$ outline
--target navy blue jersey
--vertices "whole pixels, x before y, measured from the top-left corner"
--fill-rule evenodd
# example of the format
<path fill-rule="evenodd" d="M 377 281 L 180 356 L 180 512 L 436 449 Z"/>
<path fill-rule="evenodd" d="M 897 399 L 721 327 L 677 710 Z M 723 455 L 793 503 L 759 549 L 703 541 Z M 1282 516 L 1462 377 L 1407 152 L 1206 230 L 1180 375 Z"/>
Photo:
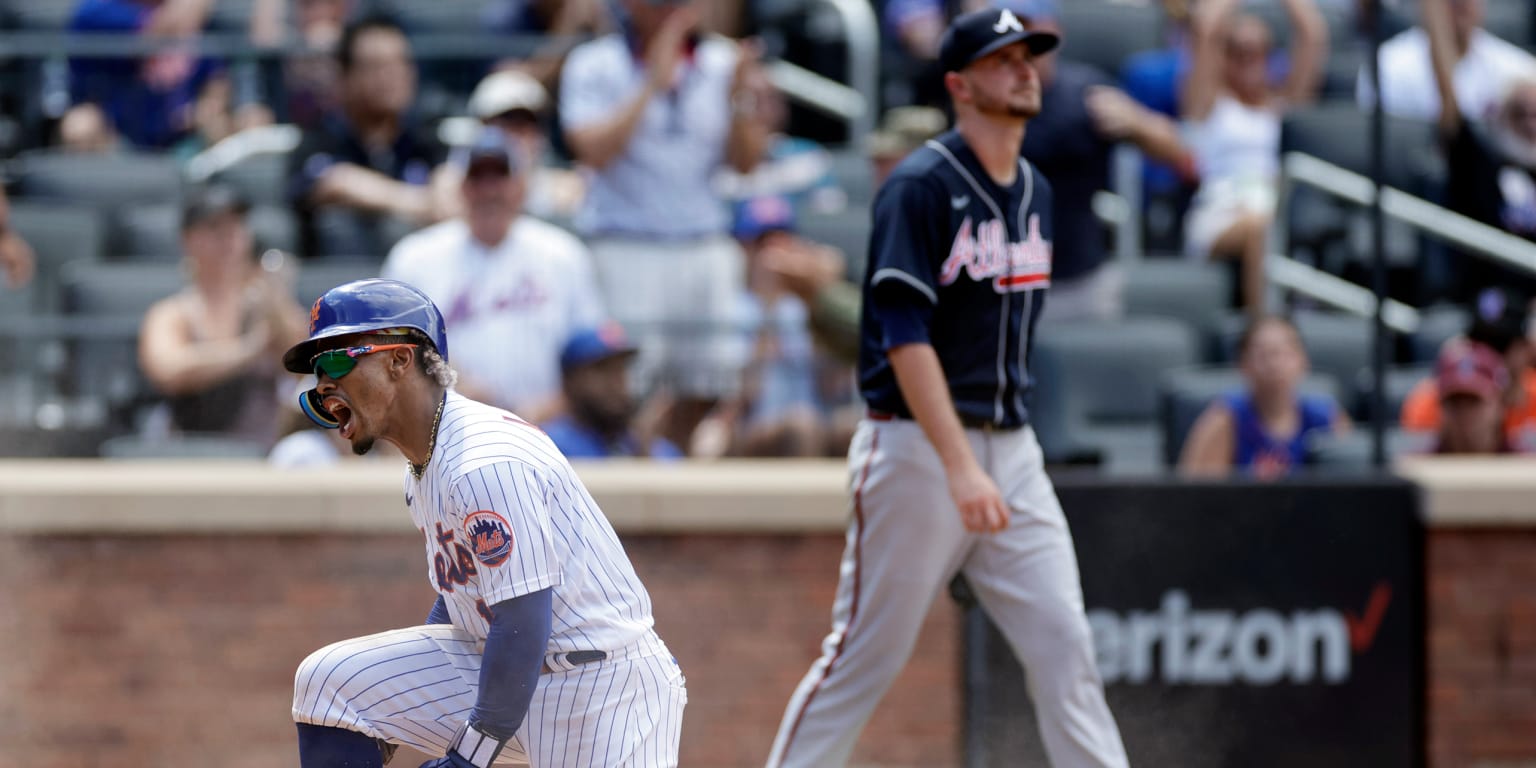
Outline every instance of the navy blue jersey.
<path fill-rule="evenodd" d="M 861 392 L 871 409 L 911 417 L 886 354 L 889 348 L 914 341 L 928 341 L 936 351 L 958 412 L 965 420 L 1009 428 L 1028 424 L 1029 349 L 1051 276 L 1052 192 L 1045 178 L 1022 158 L 1017 180 L 1006 190 L 995 183 L 957 132 L 952 131 L 928 142 L 902 162 L 876 196 L 864 289 L 859 370 Z M 915 306 L 923 328 L 915 339 L 904 329 L 898 335 L 881 320 L 883 308 Z"/>

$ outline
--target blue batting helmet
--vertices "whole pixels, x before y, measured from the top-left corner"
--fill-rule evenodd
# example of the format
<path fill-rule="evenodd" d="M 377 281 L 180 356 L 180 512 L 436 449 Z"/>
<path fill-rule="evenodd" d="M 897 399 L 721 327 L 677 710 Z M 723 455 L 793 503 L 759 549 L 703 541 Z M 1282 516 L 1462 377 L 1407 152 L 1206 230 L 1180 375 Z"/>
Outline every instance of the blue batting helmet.
<path fill-rule="evenodd" d="M 381 279 L 367 279 L 349 283 L 333 288 L 317 299 L 310 311 L 310 337 L 288 350 L 283 357 L 284 368 L 295 373 L 312 373 L 314 356 L 327 348 L 326 340 L 340 336 L 404 328 L 418 331 L 432 342 L 436 350 L 444 359 L 448 359 L 448 347 L 444 320 L 439 310 L 423 292 L 403 282 Z"/>
<path fill-rule="evenodd" d="M 288 349 L 283 358 L 284 368 L 295 373 L 312 373 L 314 356 L 330 347 L 328 340 L 349 335 L 407 329 L 417 331 L 426 337 L 446 361 L 448 354 L 445 324 L 440 311 L 424 293 L 406 283 L 381 279 L 367 279 L 344 284 L 326 292 L 310 307 L 310 338 Z M 321 399 L 316 390 L 311 389 L 299 395 L 301 409 L 314 423 L 329 429 L 337 428 L 340 423 L 321 407 Z"/>

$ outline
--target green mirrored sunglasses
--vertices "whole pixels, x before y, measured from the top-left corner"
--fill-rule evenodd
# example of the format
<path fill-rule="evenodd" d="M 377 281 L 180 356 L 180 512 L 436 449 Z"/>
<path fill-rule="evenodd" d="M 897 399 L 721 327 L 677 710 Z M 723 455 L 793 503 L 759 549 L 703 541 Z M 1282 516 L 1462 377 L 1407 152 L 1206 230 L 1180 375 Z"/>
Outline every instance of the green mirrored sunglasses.
<path fill-rule="evenodd" d="M 311 360 L 316 376 L 323 374 L 333 379 L 340 379 L 352 371 L 358 365 L 358 358 L 369 354 L 401 348 L 414 348 L 418 344 L 408 343 L 368 345 L 328 350 L 314 356 Z"/>

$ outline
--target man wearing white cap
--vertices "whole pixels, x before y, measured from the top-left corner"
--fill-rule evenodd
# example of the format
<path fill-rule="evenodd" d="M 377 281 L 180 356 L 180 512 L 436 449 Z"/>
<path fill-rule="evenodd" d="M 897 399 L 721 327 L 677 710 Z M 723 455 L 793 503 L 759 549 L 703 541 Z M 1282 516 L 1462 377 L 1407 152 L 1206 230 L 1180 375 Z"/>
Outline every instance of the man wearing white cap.
<path fill-rule="evenodd" d="M 482 125 L 499 129 L 508 139 L 519 160 L 526 186 L 526 198 L 522 206 L 526 213 L 544 219 L 567 220 L 573 216 L 583 194 L 584 186 L 578 173 L 547 165 L 547 118 L 550 99 L 547 91 L 537 79 L 522 70 L 509 69 L 494 72 L 482 79 L 469 98 L 466 111 Z M 455 153 L 451 167 L 461 171 L 465 167 L 463 149 Z"/>
<path fill-rule="evenodd" d="M 461 153 L 464 171 L 461 192 L 463 215 L 407 236 L 390 252 L 381 276 L 412 284 L 430 297 L 453 327 L 458 347 L 475 351 L 455 358 L 460 375 L 457 388 L 463 395 L 515 412 L 534 423 L 554 416 L 559 410 L 561 386 L 559 359 L 562 344 L 578 329 L 596 326 L 605 316 L 587 249 L 570 233 L 523 213 L 522 202 L 526 194 L 522 154 L 501 130 L 485 126 L 474 143 Z"/>

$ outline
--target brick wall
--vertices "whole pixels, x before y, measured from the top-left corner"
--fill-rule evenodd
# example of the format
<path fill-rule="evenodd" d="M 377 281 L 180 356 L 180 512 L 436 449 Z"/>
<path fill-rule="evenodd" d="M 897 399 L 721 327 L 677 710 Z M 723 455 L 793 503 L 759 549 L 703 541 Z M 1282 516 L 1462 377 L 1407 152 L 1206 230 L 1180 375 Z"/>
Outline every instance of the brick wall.
<path fill-rule="evenodd" d="M 333 640 L 420 621 L 431 604 L 419 542 L 412 536 L 268 536 L 0 537 L 0 767 L 77 768 L 121 766 L 262 768 L 293 764 L 294 737 L 288 714 L 292 670 L 309 651 Z M 761 766 L 788 695 L 814 656 L 827 624 L 842 538 L 834 535 L 798 536 L 629 536 L 626 545 L 655 599 L 659 628 L 688 673 L 691 700 L 684 735 L 683 766 Z M 1435 529 L 1428 546 L 1429 751 L 1431 768 L 1531 765 L 1536 759 L 1536 530 Z M 934 609 L 913 660 L 872 720 L 855 758 L 863 766 L 947 766 L 959 762 L 958 612 L 946 603 Z"/>
<path fill-rule="evenodd" d="M 0 766 L 79 768 L 118 766 L 259 768 L 295 764 L 295 740 L 289 712 L 293 669 L 309 651 L 338 639 L 421 622 L 432 602 L 419 541 L 412 535 L 340 536 L 0 536 Z M 759 766 L 765 758 L 785 702 L 817 652 L 828 623 L 842 538 L 821 534 L 800 536 L 627 536 L 626 545 L 654 600 L 659 628 L 689 677 L 690 701 L 683 736 L 683 766 Z M 886 698 L 860 743 L 855 763 L 885 766 L 951 766 L 959 763 L 958 611 L 946 602 L 932 612 L 911 665 Z M 403 753 L 395 765 L 416 766 Z"/>
<path fill-rule="evenodd" d="M 1536 765 L 1536 529 L 1438 529 L 1431 532 L 1427 545 L 1428 719 L 1430 763 L 1434 768 L 1472 767 L 1505 768 Z"/>

